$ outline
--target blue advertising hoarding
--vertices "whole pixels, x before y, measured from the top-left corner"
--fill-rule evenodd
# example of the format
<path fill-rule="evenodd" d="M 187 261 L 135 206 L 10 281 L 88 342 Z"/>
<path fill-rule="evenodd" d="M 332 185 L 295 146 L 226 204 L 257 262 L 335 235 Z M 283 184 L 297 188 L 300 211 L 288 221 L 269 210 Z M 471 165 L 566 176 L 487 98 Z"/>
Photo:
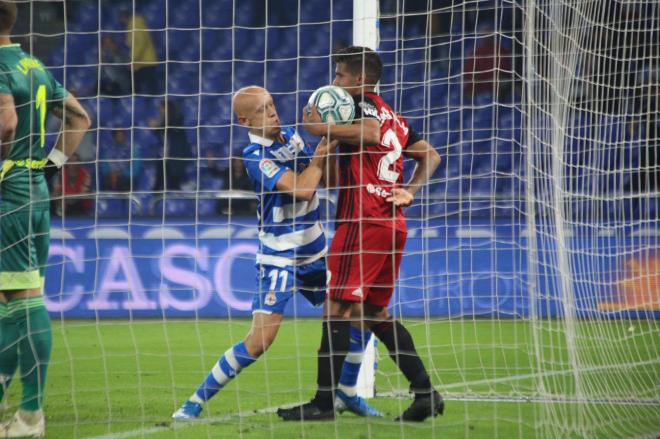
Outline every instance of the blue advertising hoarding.
<path fill-rule="evenodd" d="M 66 222 L 65 227 L 53 229 L 45 289 L 48 308 L 52 315 L 72 318 L 113 317 L 206 317 L 249 316 L 251 301 L 256 289 L 254 257 L 258 247 L 255 227 L 251 224 L 214 225 L 166 224 L 148 220 L 132 225 L 75 220 Z M 487 316 L 510 317 L 529 317 L 530 288 L 533 288 L 537 313 L 542 316 L 561 316 L 563 311 L 561 281 L 552 242 L 539 240 L 537 274 L 533 283 L 528 272 L 527 238 L 524 227 L 485 222 L 467 227 L 456 222 L 444 221 L 421 229 L 412 225 L 392 306 L 393 313 L 410 317 L 450 318 Z M 619 315 L 628 299 L 643 296 L 633 307 L 639 313 L 657 310 L 657 286 L 653 271 L 659 241 L 655 235 L 641 235 L 629 230 L 620 235 L 571 240 L 568 262 L 571 274 L 571 292 L 578 315 Z M 289 315 L 320 316 L 320 309 L 312 307 L 298 294 L 286 310 Z M 644 272 L 630 272 L 631 260 L 642 267 Z M 643 278 L 642 288 L 630 279 Z"/>

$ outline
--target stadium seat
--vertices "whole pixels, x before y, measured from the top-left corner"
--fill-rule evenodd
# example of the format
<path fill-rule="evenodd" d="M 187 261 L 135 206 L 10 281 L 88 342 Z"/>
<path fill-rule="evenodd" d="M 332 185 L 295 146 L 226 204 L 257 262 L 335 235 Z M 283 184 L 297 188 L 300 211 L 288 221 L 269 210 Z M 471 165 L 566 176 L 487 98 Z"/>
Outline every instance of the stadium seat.
<path fill-rule="evenodd" d="M 332 42 L 330 39 L 330 28 L 329 24 L 323 23 L 324 24 L 304 25 L 300 25 L 300 56 L 327 56 L 332 53 Z"/>
<path fill-rule="evenodd" d="M 254 84 L 263 85 L 264 75 L 264 62 L 258 62 L 236 61 L 234 64 L 234 88 L 238 89 L 245 86 Z"/>
<path fill-rule="evenodd" d="M 144 17 L 146 22 L 150 29 L 163 29 L 167 27 L 166 20 L 167 0 L 152 0 L 149 2 L 135 2 L 136 10 Z"/>
<path fill-rule="evenodd" d="M 203 12 L 202 17 L 202 25 L 206 27 L 225 27 L 227 28 L 232 26 L 233 14 L 228 13 L 226 12 L 232 10 L 233 6 L 234 0 L 201 0 L 201 8 Z"/>
<path fill-rule="evenodd" d="M 251 61 L 263 61 L 265 58 L 266 32 L 264 29 L 256 29 L 236 28 L 234 31 L 234 44 L 236 49 L 233 57 L 238 60 Z"/>
<path fill-rule="evenodd" d="M 145 127 L 148 126 L 148 120 L 157 117 L 159 114 L 159 106 L 163 99 L 143 96 L 134 96 L 134 113 L 136 126 L 141 126 Z"/>
<path fill-rule="evenodd" d="M 266 56 L 268 60 L 283 59 L 295 59 L 297 56 L 297 39 L 298 31 L 296 27 L 285 27 L 281 28 L 268 28 L 266 36 L 268 43 L 266 49 Z"/>
<path fill-rule="evenodd" d="M 201 126 L 199 129 L 199 142 L 203 145 L 209 145 L 213 144 L 220 145 L 228 145 L 230 140 L 231 128 L 228 126 Z M 234 128 L 233 133 L 234 136 L 241 135 L 243 132 Z M 217 156 L 217 150 L 213 154 Z"/>
<path fill-rule="evenodd" d="M 199 0 L 189 1 L 191 0 L 177 0 L 176 8 L 169 8 L 168 15 L 168 27 L 175 28 L 181 28 L 198 29 L 200 26 L 200 21 Z"/>
<path fill-rule="evenodd" d="M 232 48 L 232 33 L 231 29 L 203 29 L 200 44 L 201 42 L 202 58 L 204 60 L 231 60 Z"/>
<path fill-rule="evenodd" d="M 334 1 L 332 2 L 333 8 L 333 20 L 351 20 L 353 16 L 353 6 L 350 2 Z"/>
<path fill-rule="evenodd" d="M 196 62 L 170 62 L 167 66 L 167 91 L 171 94 L 197 94 L 200 92 L 199 85 L 199 68 L 200 64 Z"/>
<path fill-rule="evenodd" d="M 168 29 L 167 33 L 168 51 L 168 60 L 173 61 L 200 61 L 200 36 L 198 30 L 182 30 Z"/>
<path fill-rule="evenodd" d="M 318 23 L 329 22 L 332 18 L 331 14 L 336 10 L 336 6 L 338 2 L 332 2 L 332 5 L 329 0 L 319 0 L 312 2 L 301 2 L 300 13 L 300 23 Z M 292 11 L 298 6 L 294 3 Z"/>
<path fill-rule="evenodd" d="M 99 17 L 98 2 L 80 2 L 80 4 L 73 12 L 73 19 L 69 21 L 67 30 L 70 32 L 96 32 L 99 28 Z"/>
<path fill-rule="evenodd" d="M 284 92 L 291 92 L 297 90 L 297 65 L 296 61 L 284 60 L 286 61 L 266 61 L 266 68 L 267 77 L 266 82 L 266 87 L 271 93 Z"/>
<path fill-rule="evenodd" d="M 144 128 L 133 128 L 133 141 L 140 146 L 143 158 L 148 159 L 158 158 L 162 153 L 162 147 L 160 139 L 154 129 Z"/>
<path fill-rule="evenodd" d="M 99 44 L 99 35 L 96 33 L 68 33 L 66 39 L 66 58 L 68 66 L 75 65 L 93 65 L 98 63 L 99 59 L 99 54 L 98 50 Z"/>
<path fill-rule="evenodd" d="M 201 105 L 200 112 L 201 116 L 200 124 L 205 125 L 228 125 L 231 121 L 231 95 L 227 94 L 228 95 L 203 95 L 200 97 L 201 101 Z"/>
<path fill-rule="evenodd" d="M 232 65 L 231 61 L 219 62 L 204 62 L 201 64 L 202 72 L 202 93 L 216 94 L 219 93 L 232 93 Z"/>

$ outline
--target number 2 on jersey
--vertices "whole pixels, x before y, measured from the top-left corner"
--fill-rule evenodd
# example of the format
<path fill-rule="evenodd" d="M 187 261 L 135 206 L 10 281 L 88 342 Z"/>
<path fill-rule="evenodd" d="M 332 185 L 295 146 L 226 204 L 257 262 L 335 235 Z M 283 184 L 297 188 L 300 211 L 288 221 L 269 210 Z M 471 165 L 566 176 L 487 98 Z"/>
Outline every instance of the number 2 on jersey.
<path fill-rule="evenodd" d="M 390 167 L 395 166 L 397 161 L 400 157 L 402 152 L 402 147 L 394 130 L 390 129 L 384 133 L 382 140 L 382 145 L 393 149 L 380 159 L 378 167 L 378 177 L 381 179 L 394 184 L 398 179 L 400 173 L 390 168 Z"/>
<path fill-rule="evenodd" d="M 45 132 L 46 110 L 46 86 L 42 84 L 37 89 L 35 106 L 39 113 L 40 139 L 40 146 L 43 148 L 45 145 Z"/>

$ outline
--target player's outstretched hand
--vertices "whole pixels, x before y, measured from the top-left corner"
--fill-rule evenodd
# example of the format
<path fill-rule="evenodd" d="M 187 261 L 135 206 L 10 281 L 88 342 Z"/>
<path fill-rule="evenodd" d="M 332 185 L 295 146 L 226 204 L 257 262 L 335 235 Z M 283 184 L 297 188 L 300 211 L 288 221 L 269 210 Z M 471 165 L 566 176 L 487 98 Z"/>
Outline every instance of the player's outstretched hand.
<path fill-rule="evenodd" d="M 320 115 L 317 110 L 316 106 L 314 105 L 310 107 L 306 106 L 303 109 L 303 128 L 312 135 L 319 136 L 326 134 L 327 130 L 327 126 L 323 122 Z"/>
<path fill-rule="evenodd" d="M 414 198 L 412 194 L 408 190 L 401 188 L 394 188 L 392 191 L 392 195 L 386 199 L 386 201 L 393 202 L 395 206 L 399 206 L 406 207 L 411 205 Z"/>
<path fill-rule="evenodd" d="M 334 151 L 338 144 L 338 141 L 336 140 L 329 142 L 325 136 L 323 136 L 318 144 L 316 148 L 315 154 L 319 156 L 323 156 Z"/>

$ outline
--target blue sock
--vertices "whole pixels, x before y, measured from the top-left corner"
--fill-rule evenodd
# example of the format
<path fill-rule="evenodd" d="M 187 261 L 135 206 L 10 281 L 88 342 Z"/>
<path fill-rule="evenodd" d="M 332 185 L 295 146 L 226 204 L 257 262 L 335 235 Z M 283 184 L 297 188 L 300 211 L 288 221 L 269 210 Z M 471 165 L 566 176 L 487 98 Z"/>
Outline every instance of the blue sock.
<path fill-rule="evenodd" d="M 367 330 L 363 332 L 357 328 L 350 326 L 350 341 L 349 350 L 344 362 L 339 382 L 339 388 L 350 397 L 356 395 L 356 386 L 358 377 L 364 354 L 364 350 L 369 342 L 371 337 L 371 331 Z"/>
<path fill-rule="evenodd" d="M 256 359 L 249 354 L 242 340 L 226 351 L 218 361 L 206 378 L 200 385 L 196 391 L 189 399 L 194 402 L 202 403 L 210 399 L 242 370 L 252 364 Z"/>

